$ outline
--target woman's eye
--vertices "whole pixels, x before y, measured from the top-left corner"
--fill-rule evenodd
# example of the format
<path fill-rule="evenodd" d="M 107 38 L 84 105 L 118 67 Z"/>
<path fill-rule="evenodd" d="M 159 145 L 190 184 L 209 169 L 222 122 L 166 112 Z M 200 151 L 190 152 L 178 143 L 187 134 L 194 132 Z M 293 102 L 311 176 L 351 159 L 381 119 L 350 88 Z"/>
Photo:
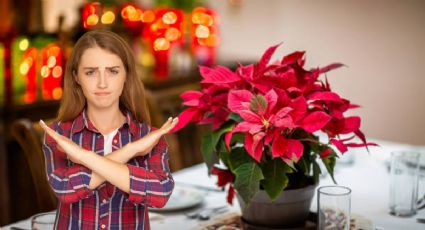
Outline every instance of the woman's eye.
<path fill-rule="evenodd" d="M 119 73 L 119 71 L 115 69 L 111 69 L 110 72 L 114 75 L 115 75 Z"/>
<path fill-rule="evenodd" d="M 93 75 L 95 71 L 91 71 L 93 70 L 85 72 L 85 74 L 89 76 Z"/>

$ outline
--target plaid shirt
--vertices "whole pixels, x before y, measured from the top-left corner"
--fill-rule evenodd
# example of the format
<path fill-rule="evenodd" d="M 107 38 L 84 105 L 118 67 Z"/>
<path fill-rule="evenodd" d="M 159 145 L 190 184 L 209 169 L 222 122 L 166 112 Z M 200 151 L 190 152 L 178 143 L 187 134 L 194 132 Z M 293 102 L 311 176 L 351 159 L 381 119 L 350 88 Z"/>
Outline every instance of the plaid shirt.
<path fill-rule="evenodd" d="M 55 229 L 150 229 L 147 206 L 158 207 L 163 207 L 172 193 L 174 182 L 169 169 L 167 145 L 163 137 L 149 154 L 131 159 L 127 164 L 130 174 L 130 193 L 128 194 L 106 181 L 94 190 L 88 189 L 91 178 L 91 170 L 83 166 L 68 160 L 66 154 L 58 150 L 55 141 L 46 134 L 43 145 L 43 149 L 45 156 L 48 181 L 60 201 L 55 222 Z M 50 126 L 57 132 L 69 138 L 74 142 L 86 149 L 103 156 L 104 148 L 104 138 L 89 120 L 85 110 L 74 120 L 67 122 L 55 122 Z M 151 131 L 149 126 L 134 119 L 128 111 L 125 122 L 113 139 L 113 152 L 128 143 L 139 139 Z"/>

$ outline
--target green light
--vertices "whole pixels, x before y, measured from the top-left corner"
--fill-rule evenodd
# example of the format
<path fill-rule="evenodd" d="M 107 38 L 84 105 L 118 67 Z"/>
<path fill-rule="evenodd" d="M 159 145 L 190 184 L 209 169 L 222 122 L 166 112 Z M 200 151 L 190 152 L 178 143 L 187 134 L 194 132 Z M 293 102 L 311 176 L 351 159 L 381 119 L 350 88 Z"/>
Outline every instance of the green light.
<path fill-rule="evenodd" d="M 23 38 L 19 43 L 19 49 L 22 51 L 24 51 L 28 49 L 29 45 L 29 40 L 27 38 Z"/>

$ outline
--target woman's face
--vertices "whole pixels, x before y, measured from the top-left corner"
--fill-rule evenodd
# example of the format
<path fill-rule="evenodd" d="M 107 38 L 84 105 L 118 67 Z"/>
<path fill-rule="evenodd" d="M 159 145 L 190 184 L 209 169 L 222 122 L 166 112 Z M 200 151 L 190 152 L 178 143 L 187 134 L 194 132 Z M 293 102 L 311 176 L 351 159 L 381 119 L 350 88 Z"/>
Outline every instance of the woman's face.
<path fill-rule="evenodd" d="M 99 109 L 104 109 L 114 107 L 119 108 L 119 98 L 122 93 L 125 80 L 126 80 L 126 72 L 122 60 L 116 55 L 106 50 L 97 47 L 85 50 L 81 57 L 76 78 L 86 98 L 88 107 Z"/>

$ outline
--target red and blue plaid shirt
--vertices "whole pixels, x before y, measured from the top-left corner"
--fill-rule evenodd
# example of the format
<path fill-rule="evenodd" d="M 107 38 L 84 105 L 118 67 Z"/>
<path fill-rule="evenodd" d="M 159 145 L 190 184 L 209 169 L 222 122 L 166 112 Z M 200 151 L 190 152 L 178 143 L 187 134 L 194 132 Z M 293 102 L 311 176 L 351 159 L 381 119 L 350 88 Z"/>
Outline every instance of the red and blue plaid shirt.
<path fill-rule="evenodd" d="M 148 206 L 157 207 L 163 207 L 169 198 L 175 185 L 169 169 L 167 145 L 163 137 L 149 154 L 131 159 L 127 164 L 130 174 L 130 193 L 128 194 L 106 181 L 94 190 L 88 189 L 91 178 L 91 170 L 84 166 L 74 163 L 67 158 L 66 154 L 58 150 L 55 142 L 50 136 L 46 135 L 43 145 L 43 150 L 45 155 L 47 176 L 50 184 L 60 202 L 58 207 L 55 225 L 55 229 L 149 229 Z M 85 110 L 76 119 L 68 122 L 55 122 L 51 126 L 56 132 L 70 138 L 74 142 L 86 149 L 103 156 L 104 150 L 104 137 L 93 125 L 89 120 Z M 149 126 L 134 119 L 135 118 L 127 111 L 126 121 L 114 137 L 112 147 L 114 152 L 128 143 L 139 139 L 151 131 Z"/>

